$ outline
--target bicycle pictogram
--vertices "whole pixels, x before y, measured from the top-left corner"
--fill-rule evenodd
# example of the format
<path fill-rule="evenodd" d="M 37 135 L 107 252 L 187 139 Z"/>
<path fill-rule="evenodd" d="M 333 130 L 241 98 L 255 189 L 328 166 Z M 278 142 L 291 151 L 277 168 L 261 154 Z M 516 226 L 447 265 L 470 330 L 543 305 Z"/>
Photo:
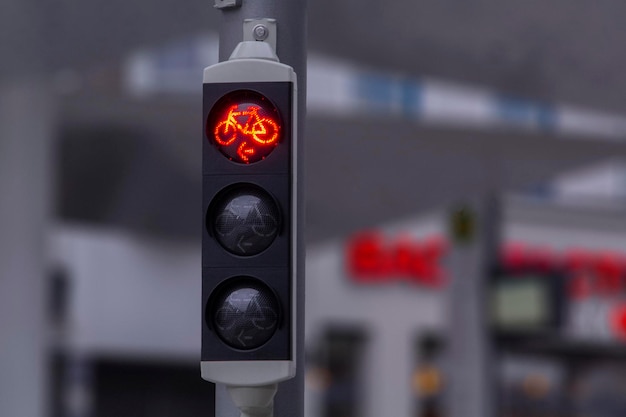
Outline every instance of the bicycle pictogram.
<path fill-rule="evenodd" d="M 270 117 L 266 117 L 259 114 L 261 107 L 256 105 L 249 105 L 243 110 L 239 110 L 240 105 L 234 105 L 229 108 L 226 117 L 216 124 L 214 131 L 215 142 L 224 147 L 237 146 L 237 154 L 242 162 L 249 162 L 252 157 L 256 154 L 256 146 L 263 146 L 276 145 L 279 138 L 279 126 L 277 122 Z M 236 142 L 239 137 L 240 141 Z"/>
<path fill-rule="evenodd" d="M 278 325 L 279 316 L 277 310 L 272 304 L 268 304 L 259 293 L 249 294 L 241 294 L 240 291 L 236 291 L 228 297 L 220 308 L 216 310 L 214 323 L 225 339 L 240 348 L 246 348 L 265 343 L 271 336 Z"/>

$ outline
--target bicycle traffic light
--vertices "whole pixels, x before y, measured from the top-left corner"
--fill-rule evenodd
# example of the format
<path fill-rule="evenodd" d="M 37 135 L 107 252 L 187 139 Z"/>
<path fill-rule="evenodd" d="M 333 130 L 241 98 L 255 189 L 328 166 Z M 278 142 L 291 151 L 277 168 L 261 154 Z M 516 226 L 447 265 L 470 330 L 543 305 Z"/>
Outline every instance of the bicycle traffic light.
<path fill-rule="evenodd" d="M 201 369 L 203 379 L 229 385 L 257 385 L 270 384 L 293 377 L 295 373 L 297 224 L 298 212 L 295 174 L 297 170 L 296 99 L 296 75 L 291 67 L 269 59 L 241 58 L 234 53 L 230 60 L 205 69 L 203 89 L 203 199 L 204 223 L 202 245 L 202 297 L 203 305 Z"/>

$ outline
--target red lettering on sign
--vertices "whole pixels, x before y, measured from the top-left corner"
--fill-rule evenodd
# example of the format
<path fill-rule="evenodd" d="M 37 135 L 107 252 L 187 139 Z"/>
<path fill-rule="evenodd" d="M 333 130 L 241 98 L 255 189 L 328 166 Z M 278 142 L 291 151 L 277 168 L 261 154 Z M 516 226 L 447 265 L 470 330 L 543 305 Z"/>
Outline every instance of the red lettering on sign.
<path fill-rule="evenodd" d="M 557 262 L 557 258 L 552 249 L 544 246 L 540 247 L 530 247 L 522 243 L 516 242 L 512 242 L 505 245 L 501 252 L 501 262 L 504 269 L 510 271 L 531 270 L 537 272 L 546 273 L 553 270 L 558 267 Z"/>
<path fill-rule="evenodd" d="M 526 248 L 524 244 L 516 242 L 511 243 L 507 244 L 501 252 L 501 261 L 505 270 L 517 271 L 526 268 Z"/>
<path fill-rule="evenodd" d="M 595 257 L 593 267 L 597 278 L 596 291 L 601 294 L 613 294 L 621 290 L 624 287 L 622 278 L 624 273 L 624 263 L 622 258 L 617 254 L 609 252 L 602 252 Z"/>
<path fill-rule="evenodd" d="M 384 258 L 383 243 L 381 235 L 377 233 L 364 233 L 352 239 L 348 248 L 348 261 L 350 275 L 354 277 L 361 282 L 377 282 L 385 280 L 388 270 L 388 261 Z"/>
<path fill-rule="evenodd" d="M 567 251 L 564 256 L 564 268 L 569 271 L 573 273 L 577 273 L 586 272 L 590 264 L 591 257 L 588 251 L 578 248 L 574 248 Z"/>
<path fill-rule="evenodd" d="M 448 251 L 448 243 L 443 237 L 434 237 L 419 241 L 408 235 L 401 235 L 395 239 L 385 238 L 381 233 L 373 231 L 357 235 L 348 241 L 347 250 L 347 269 L 350 277 L 356 282 L 381 284 L 396 281 L 405 281 L 436 288 L 444 286 L 448 277 L 441 263 Z M 626 256 L 611 251 L 597 251 L 575 248 L 559 253 L 546 246 L 534 247 L 518 242 L 505 244 L 501 253 L 501 263 L 506 271 L 525 271 L 542 274 L 557 271 L 564 273 L 568 279 L 567 286 L 568 295 L 573 299 L 581 299 L 593 296 L 607 296 L 626 291 Z"/>
<path fill-rule="evenodd" d="M 381 234 L 374 232 L 367 232 L 359 235 L 350 240 L 347 250 L 347 266 L 350 277 L 358 283 L 382 283 L 401 280 L 432 287 L 440 287 L 445 284 L 446 276 L 445 272 L 441 266 L 441 259 L 445 254 L 447 246 L 442 238 L 432 238 L 422 242 L 417 242 L 406 236 L 402 236 L 394 241 L 386 241 Z"/>

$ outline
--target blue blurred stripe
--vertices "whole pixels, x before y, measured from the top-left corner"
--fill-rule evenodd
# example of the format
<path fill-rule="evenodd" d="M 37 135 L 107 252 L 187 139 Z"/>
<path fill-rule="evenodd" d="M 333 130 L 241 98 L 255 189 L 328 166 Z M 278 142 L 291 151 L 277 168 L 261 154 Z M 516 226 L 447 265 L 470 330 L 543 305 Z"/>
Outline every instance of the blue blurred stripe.
<path fill-rule="evenodd" d="M 356 94 L 359 99 L 369 103 L 391 108 L 393 101 L 393 84 L 389 77 L 373 74 L 364 74 L 356 77 Z"/>
<path fill-rule="evenodd" d="M 499 120 L 517 125 L 521 124 L 533 126 L 543 130 L 552 130 L 556 128 L 557 122 L 556 109 L 550 103 L 535 102 L 508 96 L 496 96 L 495 102 L 496 116 Z"/>
<path fill-rule="evenodd" d="M 424 90 L 421 83 L 417 81 L 405 80 L 401 84 L 401 97 L 402 113 L 408 116 L 418 117 L 423 113 Z"/>

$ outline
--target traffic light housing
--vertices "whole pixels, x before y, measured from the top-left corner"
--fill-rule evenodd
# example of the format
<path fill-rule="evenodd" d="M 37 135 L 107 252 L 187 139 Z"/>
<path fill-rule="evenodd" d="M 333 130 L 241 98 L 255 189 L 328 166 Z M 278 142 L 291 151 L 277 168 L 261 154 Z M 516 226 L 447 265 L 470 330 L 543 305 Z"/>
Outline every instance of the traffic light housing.
<path fill-rule="evenodd" d="M 202 270 L 202 336 L 201 369 L 203 379 L 229 385 L 264 385 L 291 378 L 295 375 L 296 351 L 296 294 L 298 201 L 297 196 L 297 86 L 296 75 L 291 67 L 270 59 L 231 57 L 231 59 L 205 69 L 203 89 L 203 207 Z"/>

